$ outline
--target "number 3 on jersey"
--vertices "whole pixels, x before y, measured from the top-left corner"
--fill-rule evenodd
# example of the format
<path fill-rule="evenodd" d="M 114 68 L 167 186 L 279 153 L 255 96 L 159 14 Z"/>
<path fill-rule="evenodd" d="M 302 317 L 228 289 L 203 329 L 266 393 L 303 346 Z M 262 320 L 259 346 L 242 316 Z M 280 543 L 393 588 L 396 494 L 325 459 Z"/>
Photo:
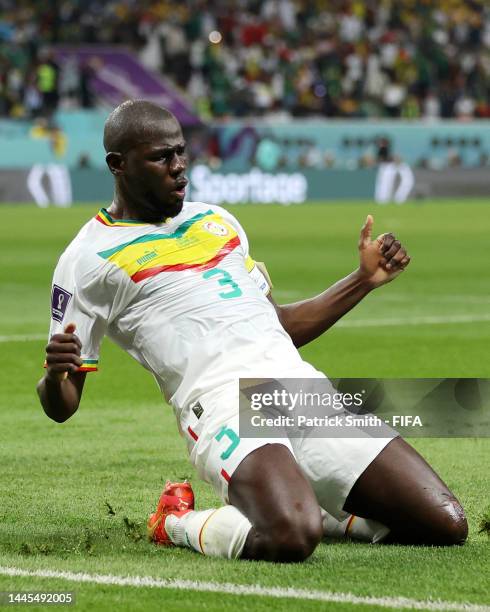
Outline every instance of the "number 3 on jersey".
<path fill-rule="evenodd" d="M 218 268 L 214 268 L 205 272 L 202 277 L 207 280 L 213 277 L 217 277 L 216 279 L 221 287 L 222 285 L 228 289 L 219 293 L 219 296 L 224 299 L 234 298 L 242 295 L 242 291 L 238 285 L 227 271 Z"/>

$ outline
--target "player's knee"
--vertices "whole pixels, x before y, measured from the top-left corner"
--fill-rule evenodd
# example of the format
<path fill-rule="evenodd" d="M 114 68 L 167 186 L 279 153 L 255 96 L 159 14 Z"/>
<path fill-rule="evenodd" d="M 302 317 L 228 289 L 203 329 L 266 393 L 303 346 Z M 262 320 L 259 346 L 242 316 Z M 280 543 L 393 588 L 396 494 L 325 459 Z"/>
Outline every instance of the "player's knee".
<path fill-rule="evenodd" d="M 441 544 L 446 545 L 458 545 L 462 544 L 466 541 L 468 534 L 468 526 L 464 511 L 460 503 L 456 500 L 449 500 L 442 508 L 443 511 L 439 527 L 439 532 L 438 536 Z"/>
<path fill-rule="evenodd" d="M 322 538 L 323 533 L 320 515 L 313 512 L 310 514 L 303 515 L 301 519 L 288 517 L 284 517 L 282 520 L 278 521 L 274 529 L 270 531 L 269 536 L 270 547 L 273 560 L 283 562 L 298 562 L 303 561 L 311 555 Z"/>
<path fill-rule="evenodd" d="M 460 503 L 455 499 L 446 499 L 441 504 L 428 513 L 430 517 L 425 529 L 426 535 L 423 539 L 427 544 L 443 546 L 448 546 L 462 544 L 466 541 L 468 533 L 468 526 L 464 511 Z"/>

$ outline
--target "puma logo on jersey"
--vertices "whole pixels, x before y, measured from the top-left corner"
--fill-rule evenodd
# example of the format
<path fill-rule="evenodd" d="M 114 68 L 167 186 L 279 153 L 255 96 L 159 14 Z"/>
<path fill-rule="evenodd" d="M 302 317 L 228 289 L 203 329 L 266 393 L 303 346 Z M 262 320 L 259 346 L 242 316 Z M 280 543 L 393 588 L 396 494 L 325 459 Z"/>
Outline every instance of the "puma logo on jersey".
<path fill-rule="evenodd" d="M 151 260 L 158 256 L 158 254 L 155 250 L 145 253 L 144 255 L 140 257 L 136 260 L 140 265 L 146 263 Z"/>

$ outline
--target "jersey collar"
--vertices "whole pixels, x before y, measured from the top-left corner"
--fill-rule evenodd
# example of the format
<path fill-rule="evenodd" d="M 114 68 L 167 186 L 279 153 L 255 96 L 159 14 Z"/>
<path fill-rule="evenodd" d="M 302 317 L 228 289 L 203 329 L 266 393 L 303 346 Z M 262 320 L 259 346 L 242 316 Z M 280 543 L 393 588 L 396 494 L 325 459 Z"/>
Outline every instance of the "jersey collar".
<path fill-rule="evenodd" d="M 114 219 L 108 212 L 105 208 L 102 208 L 95 217 L 95 219 L 104 225 L 111 227 L 128 227 L 141 226 L 154 225 L 149 223 L 138 220 L 124 219 Z M 171 220 L 171 218 L 167 218 L 162 221 L 163 224 Z"/>

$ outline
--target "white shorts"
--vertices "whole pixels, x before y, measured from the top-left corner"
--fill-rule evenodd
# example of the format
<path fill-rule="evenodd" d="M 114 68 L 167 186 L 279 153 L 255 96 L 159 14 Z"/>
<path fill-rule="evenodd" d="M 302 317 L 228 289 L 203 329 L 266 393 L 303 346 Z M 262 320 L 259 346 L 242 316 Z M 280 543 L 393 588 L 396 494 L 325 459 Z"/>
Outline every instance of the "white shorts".
<path fill-rule="evenodd" d="M 191 461 L 203 480 L 211 484 L 224 503 L 228 503 L 228 485 L 234 472 L 245 457 L 255 450 L 267 444 L 282 444 L 290 450 L 313 487 L 320 506 L 340 521 L 349 516 L 343 509 L 347 497 L 356 481 L 375 458 L 398 433 L 394 430 L 390 438 L 374 438 L 365 433 L 355 438 L 320 438 L 308 436 L 306 431 L 298 437 L 287 436 L 270 438 L 239 438 L 239 426 L 238 391 L 236 385 L 231 385 L 201 397 L 196 407 L 188 411 L 181 427 L 187 442 Z"/>

